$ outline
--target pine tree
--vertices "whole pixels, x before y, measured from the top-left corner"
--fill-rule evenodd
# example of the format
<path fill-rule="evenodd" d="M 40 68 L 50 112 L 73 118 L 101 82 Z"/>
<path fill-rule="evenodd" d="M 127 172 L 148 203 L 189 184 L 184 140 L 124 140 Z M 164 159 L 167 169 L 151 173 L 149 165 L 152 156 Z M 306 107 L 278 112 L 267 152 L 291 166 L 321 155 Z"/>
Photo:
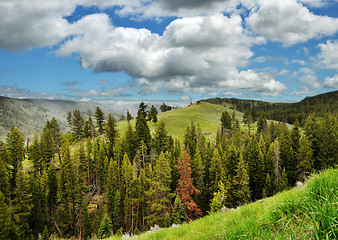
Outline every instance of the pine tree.
<path fill-rule="evenodd" d="M 148 119 L 149 121 L 153 121 L 155 124 L 158 120 L 157 116 L 158 112 L 157 110 L 152 104 L 152 106 L 149 112 Z"/>
<path fill-rule="evenodd" d="M 187 127 L 185 134 L 184 141 L 184 145 L 186 150 L 192 158 L 193 158 L 196 151 L 197 143 L 197 136 L 196 127 L 193 121 L 192 121 L 190 126 Z"/>
<path fill-rule="evenodd" d="M 161 152 L 156 162 L 154 169 L 154 177 L 150 183 L 150 189 L 146 193 L 148 200 L 149 207 L 150 213 L 148 220 L 150 225 L 158 224 L 163 227 L 165 224 L 166 217 L 169 213 L 169 207 L 171 200 L 170 187 L 171 179 L 169 162 L 165 155 Z"/>
<path fill-rule="evenodd" d="M 109 150 L 111 154 L 110 157 L 112 157 L 112 149 L 115 143 L 115 140 L 117 137 L 116 120 L 113 115 L 109 113 L 105 128 L 105 133 L 109 142 Z"/>
<path fill-rule="evenodd" d="M 128 125 L 126 132 L 125 130 L 125 135 L 126 145 L 125 143 L 126 153 L 127 153 L 129 158 L 132 159 L 135 157 L 137 148 L 138 148 L 136 136 L 136 132 L 132 129 L 132 127 L 129 122 Z"/>
<path fill-rule="evenodd" d="M 173 225 L 174 224 L 180 224 L 185 221 L 187 217 L 183 207 L 182 202 L 178 194 L 176 194 L 176 195 L 173 208 L 172 207 L 172 212 L 171 217 Z"/>
<path fill-rule="evenodd" d="M 221 120 L 222 130 L 223 132 L 225 129 L 230 130 L 232 126 L 232 119 L 230 115 L 227 111 L 223 111 L 225 112 L 222 112 L 220 122 Z"/>
<path fill-rule="evenodd" d="M 248 202 L 250 198 L 249 181 L 248 169 L 247 165 L 244 161 L 242 156 L 240 156 L 238 164 L 236 171 L 235 182 L 234 180 L 234 185 L 236 201 L 238 205 L 242 205 Z"/>
<path fill-rule="evenodd" d="M 73 115 L 72 119 L 73 129 L 73 133 L 74 139 L 82 139 L 82 138 L 84 134 L 84 120 L 82 114 L 81 114 L 79 109 L 75 109 Z"/>
<path fill-rule="evenodd" d="M 129 123 L 133 118 L 132 115 L 130 113 L 128 109 L 126 115 L 126 119 Z"/>
<path fill-rule="evenodd" d="M 54 149 L 54 145 L 53 136 L 49 128 L 45 128 L 40 137 L 40 145 L 41 161 L 41 165 L 42 169 L 47 169 L 54 156 L 55 151 Z"/>
<path fill-rule="evenodd" d="M 209 171 L 210 179 L 210 186 L 212 193 L 215 192 L 217 192 L 218 188 L 218 183 L 223 180 L 223 170 L 224 168 L 221 157 L 218 152 L 217 148 L 215 148 L 211 162 Z"/>
<path fill-rule="evenodd" d="M 109 218 L 108 214 L 105 213 L 101 222 L 100 226 L 98 230 L 98 237 L 101 238 L 109 238 L 112 233 L 112 224 L 110 218 Z"/>
<path fill-rule="evenodd" d="M 8 164 L 10 164 L 12 170 L 10 174 L 10 182 L 12 189 L 15 189 L 16 183 L 16 177 L 18 170 L 21 166 L 24 158 L 24 139 L 21 133 L 18 128 L 13 127 L 8 134 L 6 140 L 7 149 L 8 157 Z"/>
<path fill-rule="evenodd" d="M 33 167 L 35 172 L 42 172 L 42 157 L 40 143 L 37 133 L 35 133 L 33 137 L 33 139 L 32 143 L 29 147 L 28 155 L 28 159 L 33 163 Z"/>
<path fill-rule="evenodd" d="M 98 105 L 96 108 L 96 110 L 94 116 L 96 120 L 97 125 L 99 133 L 99 134 L 103 134 L 104 130 L 104 123 L 105 117 L 104 113 Z"/>
<path fill-rule="evenodd" d="M 275 191 L 275 185 L 273 179 L 271 178 L 269 173 L 267 173 L 267 174 L 264 187 L 262 197 L 264 198 L 269 197 L 273 195 Z"/>
<path fill-rule="evenodd" d="M 50 217 L 52 218 L 54 217 L 57 203 L 58 182 L 57 180 L 56 169 L 56 168 L 54 164 L 51 164 L 48 169 L 47 186 L 47 203 L 49 211 Z"/>
<path fill-rule="evenodd" d="M 306 177 L 310 175 L 314 168 L 313 154 L 310 143 L 306 136 L 302 136 L 300 140 L 300 143 L 298 155 L 298 161 L 297 172 L 300 180 L 305 180 Z"/>
<path fill-rule="evenodd" d="M 13 239 L 17 239 L 16 233 L 15 232 L 14 223 L 13 223 L 9 206 L 7 206 L 4 194 L 0 191 L 0 239 L 6 240 Z"/>
<path fill-rule="evenodd" d="M 8 159 L 8 155 L 6 146 L 0 139 L 0 192 L 2 192 L 4 194 L 5 198 L 9 197 L 10 186 L 9 183 L 9 175 L 7 163 Z"/>
<path fill-rule="evenodd" d="M 107 182 L 106 188 L 107 200 L 108 213 L 109 213 L 111 217 L 112 217 L 114 211 L 115 203 L 116 191 L 117 193 L 119 183 L 119 179 L 118 177 L 119 175 L 117 163 L 114 159 L 111 159 L 109 165 L 106 182 Z M 111 219 L 113 219 L 114 222 L 114 218 Z"/>
<path fill-rule="evenodd" d="M 192 179 L 191 177 L 190 158 L 186 151 L 184 151 L 183 154 L 182 159 L 178 159 L 178 163 L 177 168 L 178 168 L 180 173 L 180 177 L 176 191 L 179 195 L 182 201 L 182 203 L 186 210 L 189 216 L 189 219 L 193 219 L 202 215 L 202 212 L 198 207 L 192 198 L 193 194 L 200 194 L 200 191 L 196 189 L 193 185 Z"/>
<path fill-rule="evenodd" d="M 161 152 L 166 153 L 168 150 L 169 152 L 169 138 L 167 132 L 165 128 L 165 123 L 162 121 L 160 121 L 155 130 L 155 132 L 152 141 L 153 141 L 152 145 L 155 152 L 158 154 Z"/>
<path fill-rule="evenodd" d="M 288 189 L 288 181 L 287 174 L 285 168 L 283 168 L 283 170 L 281 174 L 280 178 L 277 184 L 277 192 L 280 192 Z"/>

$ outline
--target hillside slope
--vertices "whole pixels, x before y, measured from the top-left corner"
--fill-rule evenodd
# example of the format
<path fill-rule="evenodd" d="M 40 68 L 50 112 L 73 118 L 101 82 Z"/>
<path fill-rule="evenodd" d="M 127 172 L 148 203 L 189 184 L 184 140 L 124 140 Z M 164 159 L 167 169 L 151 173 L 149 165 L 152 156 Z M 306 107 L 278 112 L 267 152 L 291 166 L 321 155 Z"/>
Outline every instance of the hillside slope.
<path fill-rule="evenodd" d="M 56 118 L 59 122 L 62 130 L 65 132 L 68 128 L 66 117 L 69 111 L 73 112 L 75 109 L 79 109 L 84 116 L 88 115 L 86 110 L 90 109 L 94 114 L 95 109 L 98 104 L 85 102 L 75 101 L 52 100 L 32 99 L 15 99 L 4 97 L 0 97 L 0 139 L 5 139 L 6 136 L 11 127 L 18 127 L 23 134 L 27 137 L 32 135 L 36 132 L 40 132 L 43 128 L 47 119 Z M 99 105 L 104 112 L 113 112 L 113 108 L 103 105 Z"/>
<path fill-rule="evenodd" d="M 312 176 L 304 186 L 280 193 L 272 197 L 235 209 L 231 209 L 222 213 L 215 213 L 192 222 L 183 224 L 178 226 L 145 233 L 136 237 L 139 239 L 245 239 L 338 239 L 338 221 L 337 206 L 338 198 L 337 194 L 338 186 L 338 169 L 329 169 L 319 175 Z M 110 240 L 116 239 L 120 239 L 120 237 L 111 237 Z"/>
<path fill-rule="evenodd" d="M 218 127 L 220 127 L 220 118 L 222 112 L 227 111 L 231 114 L 233 110 L 223 106 L 204 102 L 199 102 L 183 108 L 177 108 L 170 111 L 158 114 L 158 121 L 164 121 L 166 125 L 166 129 L 170 135 L 181 140 L 183 139 L 186 129 L 190 125 L 192 121 L 196 124 L 199 124 L 202 131 L 207 138 L 214 139 Z M 121 121 L 117 125 L 119 132 L 123 134 L 127 128 L 128 124 L 127 121 Z M 156 126 L 153 122 L 149 123 L 149 127 L 153 133 Z M 236 117 L 241 120 L 243 114 L 239 112 L 236 112 Z M 135 124 L 135 119 L 131 121 L 131 124 L 134 128 Z"/>
<path fill-rule="evenodd" d="M 231 106 L 237 110 L 243 112 L 246 110 L 255 110 L 258 115 L 262 114 L 267 119 L 280 121 L 288 123 L 292 125 L 297 118 L 302 126 L 310 113 L 314 113 L 318 116 L 322 116 L 327 113 L 338 114 L 338 91 L 332 91 L 334 92 L 329 92 L 310 97 L 305 97 L 302 101 L 295 103 L 273 103 L 261 101 L 241 99 L 231 98 L 213 98 L 199 101 L 201 102 L 205 102 L 222 105 L 226 104 Z"/>

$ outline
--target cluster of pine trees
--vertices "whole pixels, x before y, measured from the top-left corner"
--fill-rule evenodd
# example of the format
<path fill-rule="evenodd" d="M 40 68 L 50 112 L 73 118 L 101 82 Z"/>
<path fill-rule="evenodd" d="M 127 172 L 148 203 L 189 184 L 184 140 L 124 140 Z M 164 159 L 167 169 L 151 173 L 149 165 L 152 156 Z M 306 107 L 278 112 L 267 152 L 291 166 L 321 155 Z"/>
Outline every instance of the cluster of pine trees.
<path fill-rule="evenodd" d="M 0 141 L 0 239 L 36 239 L 39 235 L 46 240 L 52 233 L 61 237 L 75 237 L 81 239 L 87 239 L 94 235 L 101 238 L 114 234 L 128 233 L 133 234 L 145 231 L 156 224 L 163 227 L 192 220 L 225 207 L 232 208 L 276 193 L 294 186 L 298 180 L 303 180 L 312 172 L 336 166 L 338 157 L 338 120 L 336 115 L 327 115 L 321 119 L 310 114 L 302 130 L 296 120 L 292 130 L 282 123 L 268 122 L 260 117 L 260 128 L 255 134 L 246 134 L 241 131 L 239 122 L 235 115 L 223 114 L 215 143 L 207 140 L 198 125 L 193 123 L 187 128 L 183 143 L 167 134 L 164 121 L 158 122 L 152 135 L 148 126 L 149 112 L 146 104 L 141 103 L 137 114 L 135 126 L 129 124 L 125 133 L 118 133 L 116 129 L 116 120 L 110 113 L 106 119 L 104 114 L 98 107 L 94 115 L 96 123 L 91 119 L 91 114 L 86 121 L 77 110 L 67 115 L 71 129 L 70 133 L 62 134 L 55 118 L 47 122 L 41 134 L 34 136 L 32 142 L 25 147 L 25 140 L 18 128 L 12 128 L 5 143 Z M 127 120 L 131 119 L 127 112 Z"/>

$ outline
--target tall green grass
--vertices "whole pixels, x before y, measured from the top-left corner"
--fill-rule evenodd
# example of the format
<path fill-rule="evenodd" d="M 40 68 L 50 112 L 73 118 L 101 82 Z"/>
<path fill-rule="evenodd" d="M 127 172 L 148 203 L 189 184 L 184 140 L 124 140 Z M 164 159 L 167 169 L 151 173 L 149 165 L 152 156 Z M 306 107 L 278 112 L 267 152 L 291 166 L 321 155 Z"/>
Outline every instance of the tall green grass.
<path fill-rule="evenodd" d="M 338 187 L 338 169 L 331 169 L 319 174 L 315 175 L 310 178 L 304 186 L 280 193 L 272 197 L 261 200 L 251 204 L 245 205 L 240 208 L 213 214 L 189 223 L 183 224 L 178 227 L 165 228 L 154 232 L 147 232 L 138 236 L 133 236 L 139 239 L 316 239 L 320 240 L 325 239 L 338 239 L 338 211 L 337 207 L 338 201 L 337 193 Z M 120 239 L 121 237 L 115 236 L 109 239 Z"/>

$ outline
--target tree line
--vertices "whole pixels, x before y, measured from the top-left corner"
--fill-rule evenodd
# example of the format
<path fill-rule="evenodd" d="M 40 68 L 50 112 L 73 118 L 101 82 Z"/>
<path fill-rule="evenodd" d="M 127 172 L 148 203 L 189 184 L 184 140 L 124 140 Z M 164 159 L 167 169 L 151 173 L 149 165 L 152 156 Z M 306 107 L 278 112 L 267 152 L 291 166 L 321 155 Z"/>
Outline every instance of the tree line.
<path fill-rule="evenodd" d="M 154 121 L 154 117 L 149 118 L 146 104 L 142 102 L 139 107 L 134 127 L 127 112 L 128 128 L 123 134 L 116 131 L 116 119 L 110 113 L 106 119 L 104 114 L 98 107 L 94 114 L 95 124 L 89 113 L 86 121 L 78 110 L 68 114 L 68 119 L 71 129 L 69 133 L 62 134 L 56 118 L 47 121 L 41 135 L 35 134 L 30 144 L 25 146 L 25 140 L 18 128 L 12 128 L 5 141 L 0 143 L 0 239 L 25 239 L 38 238 L 47 239 L 52 234 L 62 237 L 75 237 L 81 239 L 87 239 L 95 235 L 100 239 L 113 234 L 135 234 L 146 231 L 155 225 L 165 227 L 192 220 L 224 208 L 234 208 L 290 188 L 313 172 L 336 166 L 338 157 L 338 128 L 337 115 L 328 114 L 323 117 L 317 117 L 313 114 L 309 115 L 302 129 L 297 120 L 291 130 L 284 123 L 267 122 L 261 115 L 257 119 L 259 127 L 256 133 L 243 133 L 240 128 L 240 123 L 235 114 L 223 113 L 220 122 L 220 127 L 216 134 L 215 141 L 208 141 L 199 126 L 193 122 L 187 127 L 183 142 L 168 136 L 163 120 L 157 123 L 152 135 L 147 122 Z"/>

